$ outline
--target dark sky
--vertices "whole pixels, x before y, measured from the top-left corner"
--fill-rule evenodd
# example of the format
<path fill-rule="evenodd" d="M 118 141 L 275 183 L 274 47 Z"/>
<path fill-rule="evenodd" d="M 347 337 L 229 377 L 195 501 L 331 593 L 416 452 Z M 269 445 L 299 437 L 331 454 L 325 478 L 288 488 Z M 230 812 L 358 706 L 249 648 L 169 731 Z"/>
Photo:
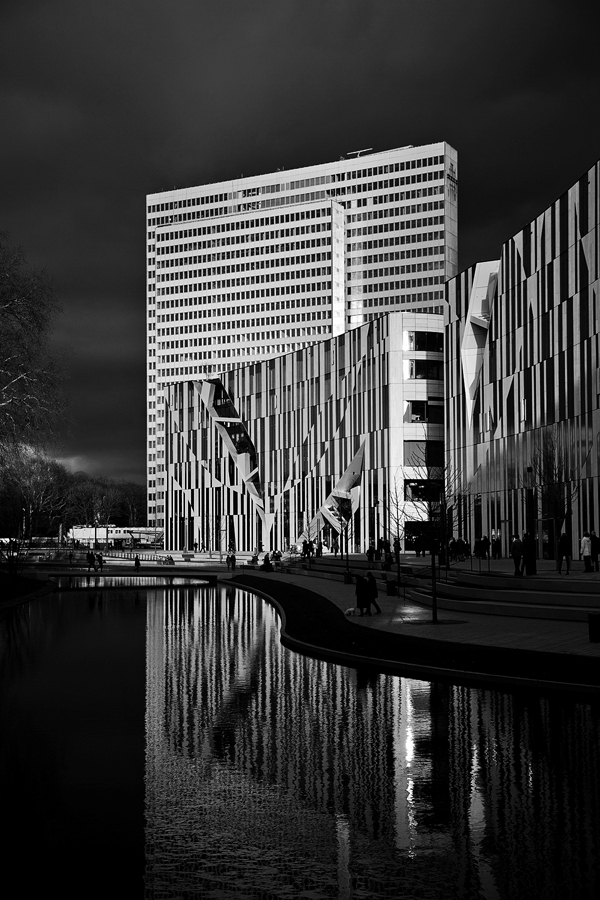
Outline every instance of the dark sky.
<path fill-rule="evenodd" d="M 262 0 L 4 0 L 0 7 L 0 227 L 24 248 L 31 262 L 50 271 L 57 286 L 63 310 L 54 337 L 67 369 L 70 424 L 57 453 L 74 468 L 143 482 L 145 475 L 145 214 L 145 193 L 334 160 L 349 151 L 371 146 L 376 150 L 446 140 L 459 151 L 459 267 L 498 256 L 502 243 L 564 191 L 600 156 L 599 74 L 595 3 L 570 0 Z"/>

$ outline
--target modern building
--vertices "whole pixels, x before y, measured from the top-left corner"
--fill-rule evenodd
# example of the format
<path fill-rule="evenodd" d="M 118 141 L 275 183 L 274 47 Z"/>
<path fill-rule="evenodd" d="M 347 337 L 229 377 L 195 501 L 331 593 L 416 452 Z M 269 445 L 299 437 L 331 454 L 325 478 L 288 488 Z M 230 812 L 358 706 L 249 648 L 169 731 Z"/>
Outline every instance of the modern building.
<path fill-rule="evenodd" d="M 420 500 L 434 468 L 443 466 L 443 317 L 432 313 L 389 313 L 350 331 L 287 354 L 233 368 L 211 378 L 174 383 L 166 387 L 165 477 L 166 481 L 165 549 L 192 550 L 196 547 L 218 550 L 286 549 L 307 537 L 331 547 L 336 536 L 340 549 L 364 552 L 377 538 L 406 540 L 409 548 L 428 515 Z"/>
<path fill-rule="evenodd" d="M 302 349 L 316 341 L 327 340 L 393 310 L 410 309 L 440 314 L 443 310 L 445 280 L 457 272 L 457 152 L 445 142 L 353 156 L 335 162 L 149 195 L 147 199 L 147 421 L 148 524 L 162 526 L 164 519 L 165 418 L 162 400 L 166 386 L 185 380 L 211 378 L 234 368 Z"/>
<path fill-rule="evenodd" d="M 575 558 L 579 558 L 579 542 L 584 531 L 600 531 L 600 294 L 599 267 L 600 163 L 596 163 L 567 192 L 504 244 L 499 261 L 476 264 L 449 281 L 447 288 L 446 357 L 446 435 L 448 464 L 457 474 L 453 515 L 454 533 L 472 543 L 484 534 L 500 540 L 503 555 L 507 555 L 512 535 L 526 532 L 534 536 L 540 556 L 554 557 L 558 535 L 567 532 Z"/>

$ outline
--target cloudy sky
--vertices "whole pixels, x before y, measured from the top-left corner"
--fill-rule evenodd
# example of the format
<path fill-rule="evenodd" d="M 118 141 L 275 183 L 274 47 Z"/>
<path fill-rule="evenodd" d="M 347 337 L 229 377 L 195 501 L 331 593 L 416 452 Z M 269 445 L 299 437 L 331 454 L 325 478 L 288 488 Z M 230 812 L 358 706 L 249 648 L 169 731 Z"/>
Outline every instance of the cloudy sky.
<path fill-rule="evenodd" d="M 0 228 L 23 247 L 32 263 L 46 268 L 54 278 L 63 308 L 54 339 L 66 366 L 70 422 L 58 452 L 76 468 L 120 478 L 144 481 L 145 194 L 157 191 L 333 160 L 363 146 L 379 150 L 446 140 L 459 151 L 459 268 L 499 255 L 501 244 L 573 183 L 600 155 L 600 72 L 593 3 L 574 0 L 295 0 L 5 0 L 0 5 Z"/>

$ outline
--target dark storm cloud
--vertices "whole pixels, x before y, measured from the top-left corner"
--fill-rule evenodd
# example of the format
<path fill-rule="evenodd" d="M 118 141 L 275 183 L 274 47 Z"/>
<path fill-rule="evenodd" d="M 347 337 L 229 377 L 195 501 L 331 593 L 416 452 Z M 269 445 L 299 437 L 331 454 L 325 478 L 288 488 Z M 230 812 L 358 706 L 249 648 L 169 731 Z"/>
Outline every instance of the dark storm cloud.
<path fill-rule="evenodd" d="M 534 0 L 382 2 L 375 0 L 238 0 L 162 2 L 138 0 L 4 3 L 0 15 L 0 120 L 4 125 L 0 150 L 0 225 L 24 246 L 31 260 L 54 274 L 64 310 L 55 339 L 67 358 L 73 424 L 60 452 L 93 469 L 144 477 L 144 201 L 145 193 L 332 160 L 351 150 L 374 146 L 375 150 L 447 139 L 460 153 L 460 266 L 499 255 L 501 243 L 564 190 L 599 156 L 598 77 L 592 4 Z"/>

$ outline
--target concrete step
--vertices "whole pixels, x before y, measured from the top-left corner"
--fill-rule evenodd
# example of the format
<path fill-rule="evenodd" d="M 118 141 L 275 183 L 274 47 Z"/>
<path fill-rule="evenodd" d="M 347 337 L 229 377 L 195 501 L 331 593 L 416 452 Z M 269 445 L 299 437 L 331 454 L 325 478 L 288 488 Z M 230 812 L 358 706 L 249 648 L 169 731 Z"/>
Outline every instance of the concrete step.
<path fill-rule="evenodd" d="M 491 575 L 459 572 L 455 574 L 455 582 L 469 588 L 486 589 L 525 593 L 540 591 L 546 594 L 566 594 L 593 595 L 600 598 L 600 574 L 583 577 L 581 573 L 570 576 L 554 574 L 515 577 L 511 574 L 503 574 Z"/>
<path fill-rule="evenodd" d="M 590 613 L 600 614 L 600 603 L 596 607 L 575 605 L 546 605 L 530 603 L 522 596 L 518 599 L 515 595 L 509 596 L 496 593 L 491 599 L 461 599 L 449 597 L 441 593 L 437 595 L 437 608 L 459 613 L 472 613 L 527 618 L 537 618 L 551 620 L 574 621 L 587 622 Z M 431 592 L 421 588 L 409 587 L 406 591 L 406 597 L 415 602 L 430 608 L 432 604 Z"/>
<path fill-rule="evenodd" d="M 521 581 L 515 586 L 508 588 L 495 587 L 491 589 L 478 585 L 472 587 L 466 585 L 460 581 L 454 583 L 439 581 L 437 587 L 438 593 L 452 599 L 463 600 L 470 603 L 478 600 L 511 603 L 523 603 L 551 607 L 556 606 L 589 608 L 592 612 L 600 607 L 600 598 L 598 593 L 582 592 L 561 593 L 557 591 L 537 590 L 531 589 L 525 590 L 520 587 Z M 430 590 L 424 586 L 423 590 Z"/>

